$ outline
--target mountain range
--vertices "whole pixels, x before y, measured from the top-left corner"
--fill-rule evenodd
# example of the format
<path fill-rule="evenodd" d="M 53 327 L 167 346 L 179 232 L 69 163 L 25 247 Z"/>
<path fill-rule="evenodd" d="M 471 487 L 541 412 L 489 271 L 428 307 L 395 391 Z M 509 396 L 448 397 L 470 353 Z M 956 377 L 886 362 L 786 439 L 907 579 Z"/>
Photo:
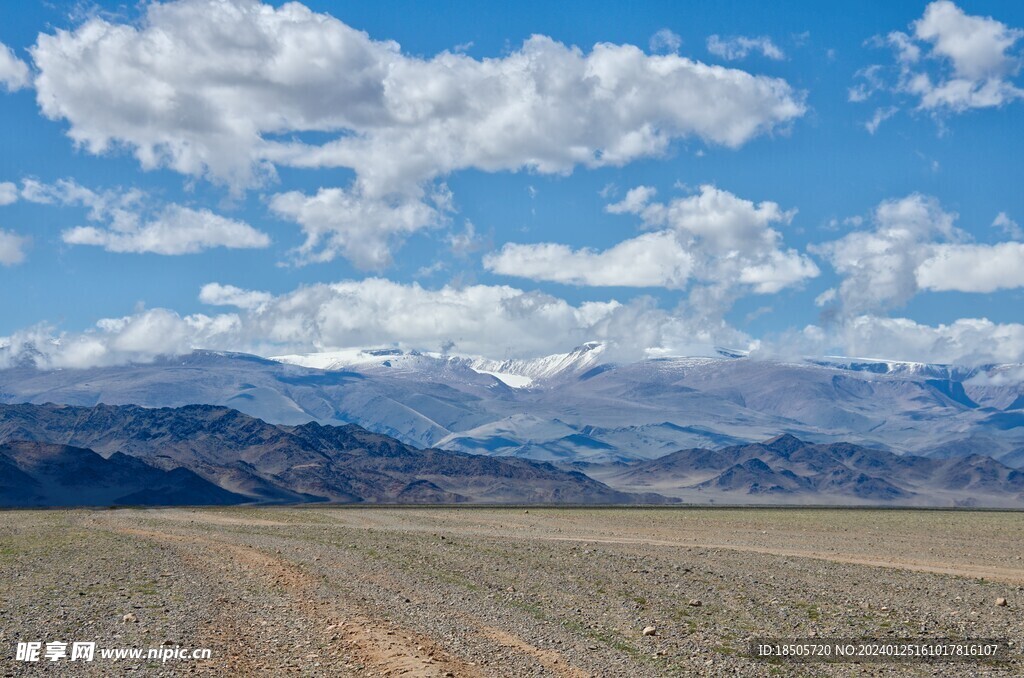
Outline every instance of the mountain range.
<path fill-rule="evenodd" d="M 0 419 L 0 441 L 30 441 L 90 449 L 108 461 L 120 452 L 166 473 L 183 467 L 219 489 L 251 501 L 433 501 L 536 501 L 609 502 L 662 501 L 663 497 L 634 495 L 651 492 L 694 502 L 878 503 L 1018 505 L 1021 496 L 1014 470 L 1024 467 L 1024 365 L 997 365 L 973 368 L 861 359 L 759 360 L 730 350 L 706 357 L 657 358 L 628 363 L 610 362 L 605 345 L 589 342 L 570 352 L 533 360 L 490 360 L 386 348 L 263 358 L 245 354 L 199 351 L 146 363 L 81 369 L 41 370 L 29 359 L 0 371 L 0 403 L 9 403 Z M 803 445 L 793 458 L 778 456 L 778 441 L 794 439 Z M 20 413 L 15 403 L 48 404 L 32 416 Z"/>
<path fill-rule="evenodd" d="M 194 405 L 177 408 L 96 405 L 91 407 L 21 404 L 0 406 L 0 465 L 5 473 L 0 485 L 0 505 L 215 504 L 248 502 L 491 503 L 664 503 L 666 499 L 656 494 L 633 494 L 617 491 L 576 471 L 558 469 L 547 463 L 515 458 L 501 459 L 444 450 L 413 448 L 387 436 L 372 433 L 356 425 L 326 426 L 313 422 L 296 426 L 273 425 L 225 407 Z"/>
<path fill-rule="evenodd" d="M 803 504 L 1024 507 L 1024 471 L 1012 469 L 987 456 L 971 455 L 940 459 L 908 454 L 900 455 L 847 443 L 813 444 L 787 434 L 759 443 L 731 446 L 715 450 L 686 448 L 653 460 L 612 464 L 576 464 L 585 472 L 621 490 L 658 492 L 694 503 L 714 502 L 736 504 L 762 503 Z"/>
<path fill-rule="evenodd" d="M 581 461 L 600 463 L 652 459 L 681 449 L 714 448 L 763 440 L 784 432 L 815 443 L 847 442 L 903 453 L 942 457 L 982 454 L 1017 468 L 1024 466 L 1024 365 L 1001 365 L 967 369 L 951 366 L 848 359 L 776 361 L 758 360 L 728 351 L 709 357 L 661 358 L 621 364 L 607 361 L 605 346 L 590 342 L 571 352 L 534 360 L 497 361 L 386 349 L 260 358 L 250 355 L 199 351 L 148 363 L 77 370 L 41 370 L 28 363 L 0 371 L 0 402 L 52 402 L 90 406 L 100 403 L 171 407 L 200 403 L 230 407 L 275 424 L 297 425 L 313 421 L 326 425 L 356 424 L 413 446 L 566 463 Z"/>

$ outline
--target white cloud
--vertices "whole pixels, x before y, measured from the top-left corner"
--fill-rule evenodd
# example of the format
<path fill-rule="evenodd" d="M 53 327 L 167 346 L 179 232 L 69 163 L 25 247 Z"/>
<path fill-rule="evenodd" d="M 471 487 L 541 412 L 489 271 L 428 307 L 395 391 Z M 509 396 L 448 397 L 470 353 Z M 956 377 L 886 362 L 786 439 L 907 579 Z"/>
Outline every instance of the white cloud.
<path fill-rule="evenodd" d="M 817 307 L 824 307 L 835 300 L 837 296 L 837 290 L 834 288 L 829 288 L 817 296 L 814 302 Z"/>
<path fill-rule="evenodd" d="M 858 357 L 870 357 L 906 361 L 975 366 L 1002 363 L 1024 363 L 1024 324 L 1014 323 L 998 324 L 984 318 L 962 318 L 952 323 L 933 326 L 921 324 L 911 319 L 862 315 L 846 319 L 840 324 L 827 330 L 813 325 L 796 334 L 787 335 L 784 340 L 775 344 L 767 344 L 762 348 L 767 354 L 776 351 L 808 355 L 820 355 L 837 354 Z"/>
<path fill-rule="evenodd" d="M 606 211 L 613 214 L 640 213 L 657 194 L 656 189 L 646 186 L 638 186 L 628 191 L 624 199 L 616 203 L 611 203 L 606 206 Z"/>
<path fill-rule="evenodd" d="M 850 100 L 862 102 L 878 91 L 886 89 L 915 97 L 921 110 L 958 113 L 975 108 L 999 107 L 1022 97 L 1024 93 L 1013 81 L 1020 68 L 1020 58 L 1012 51 L 1024 33 L 1021 29 L 1011 27 L 991 17 L 968 15 L 949 0 L 939 0 L 928 4 L 921 18 L 912 23 L 910 34 L 895 30 L 884 38 L 876 38 L 874 43 L 890 45 L 896 52 L 895 83 L 886 83 L 880 74 L 880 67 L 876 65 L 861 70 L 858 74 L 866 81 L 850 90 Z"/>
<path fill-rule="evenodd" d="M 134 362 L 151 362 L 159 356 L 184 354 L 197 345 L 214 345 L 238 335 L 239 317 L 229 314 L 213 317 L 198 314 L 183 317 L 168 309 L 152 309 L 130 316 L 100 320 L 93 329 L 79 333 L 58 333 L 48 326 L 37 326 L 0 339 L 0 366 L 12 363 L 27 349 L 37 354 L 37 366 L 44 368 L 81 368 L 124 364 Z"/>
<path fill-rule="evenodd" d="M 272 300 L 272 295 L 267 292 L 247 290 L 231 285 L 224 285 L 217 283 L 208 283 L 201 288 L 199 298 L 202 303 L 210 305 L 227 306 L 232 306 L 245 309 L 253 309 L 264 305 Z"/>
<path fill-rule="evenodd" d="M 452 252 L 457 256 L 464 257 L 485 247 L 485 238 L 477 233 L 475 226 L 471 221 L 467 219 L 461 232 L 454 232 L 449 234 L 446 240 Z"/>
<path fill-rule="evenodd" d="M 1020 29 L 1013 29 L 990 17 L 972 16 L 966 14 L 949 0 L 940 0 L 927 6 L 922 18 L 914 24 L 917 39 L 933 43 L 932 56 L 941 56 L 950 60 L 956 77 L 977 81 L 1002 77 L 1015 73 L 1020 64 L 1007 52 L 1024 34 Z"/>
<path fill-rule="evenodd" d="M 391 262 L 391 249 L 394 242 L 418 230 L 440 223 L 444 217 L 438 210 L 417 198 L 393 196 L 384 198 L 368 197 L 360 192 L 337 188 L 321 188 L 314 196 L 295 191 L 275 195 L 270 202 L 270 209 L 278 215 L 298 222 L 306 236 L 306 241 L 296 252 L 301 261 L 326 262 L 341 254 L 363 269 L 380 269 Z"/>
<path fill-rule="evenodd" d="M 597 251 L 586 248 L 574 250 L 564 245 L 551 243 L 533 244 L 508 243 L 499 252 L 489 254 L 483 259 L 484 267 L 493 272 L 504 275 L 584 286 L 662 287 L 679 289 L 686 285 L 693 265 L 692 257 L 681 246 L 673 231 L 659 231 L 624 241 L 604 251 Z"/>
<path fill-rule="evenodd" d="M 278 166 L 353 169 L 353 183 L 302 198 L 290 193 L 274 202 L 299 222 L 308 240 L 296 253 L 301 261 L 327 261 L 342 255 L 364 268 L 381 268 L 408 233 L 437 224 L 437 206 L 425 197 L 433 184 L 452 172 L 471 168 L 488 172 L 528 170 L 544 174 L 567 174 L 577 167 L 617 166 L 670 152 L 672 141 L 689 137 L 735 149 L 757 136 L 785 129 L 805 112 L 804 96 L 783 80 L 695 61 L 675 54 L 650 55 L 635 46 L 598 43 L 589 52 L 537 35 L 501 58 L 476 59 L 455 50 L 424 58 L 406 55 L 394 41 L 378 41 L 334 18 L 293 2 L 276 7 L 253 0 L 181 0 L 146 4 L 142 21 L 130 25 L 94 16 L 75 29 L 40 35 L 31 51 L 37 70 L 37 99 L 46 117 L 69 122 L 68 136 L 95 155 L 128 148 L 145 169 L 162 167 L 229 185 L 235 193 L 272 179 Z M 302 135 L 310 132 L 327 133 L 327 141 L 314 143 Z M 325 201 L 339 205 L 335 216 L 319 211 Z"/>
<path fill-rule="evenodd" d="M 917 282 L 921 288 L 936 291 L 954 290 L 958 291 L 986 293 L 998 290 L 1024 287 L 1024 243 L 1008 242 L 991 245 L 940 245 L 933 248 L 930 257 L 921 263 L 916 270 Z"/>
<path fill-rule="evenodd" d="M 812 251 L 827 257 L 843 279 L 838 289 L 838 295 L 845 313 L 854 316 L 877 310 L 901 306 L 919 291 L 916 273 L 918 266 L 929 257 L 935 239 L 955 241 L 964 235 L 954 227 L 955 214 L 944 212 L 936 199 L 914 194 L 902 199 L 885 201 L 878 206 L 873 215 L 874 229 L 854 231 L 835 241 L 812 247 Z"/>
<path fill-rule="evenodd" d="M 30 346 L 42 353 L 41 367 L 74 368 L 151 361 L 159 356 L 184 353 L 196 348 L 244 351 L 265 355 L 388 345 L 406 349 L 439 350 L 447 345 L 453 353 L 497 357 L 533 357 L 562 351 L 590 339 L 609 342 L 611 360 L 634 360 L 644 356 L 705 354 L 713 345 L 725 345 L 777 355 L 816 355 L 835 354 L 970 365 L 1024 362 L 1024 325 L 969 318 L 933 327 L 903 318 L 885 318 L 869 315 L 852 316 L 827 329 L 813 325 L 773 342 L 757 342 L 723 323 L 709 324 L 699 318 L 658 308 L 650 298 L 639 298 L 625 305 L 614 301 L 573 304 L 555 297 L 505 286 L 444 287 L 437 290 L 372 278 L 358 281 L 310 285 L 276 296 L 215 283 L 205 286 L 201 295 L 207 302 L 239 306 L 238 313 L 182 316 L 167 309 L 154 309 L 119 318 L 103 319 L 93 329 L 79 333 L 59 333 L 48 327 L 35 327 L 0 339 L 0 365 L 9 364 Z"/>
<path fill-rule="evenodd" d="M 87 207 L 90 221 L 103 222 L 101 226 L 80 226 L 63 231 L 62 238 L 67 244 L 100 246 L 109 251 L 123 253 L 154 253 L 166 255 L 178 255 L 196 253 L 215 247 L 240 248 L 265 248 L 271 243 L 268 236 L 243 222 L 218 215 L 206 209 L 194 209 L 175 204 L 154 207 L 146 194 L 138 190 L 97 192 L 69 180 L 59 180 L 51 185 L 27 178 L 23 183 L 20 194 L 23 199 L 36 203 Z"/>
<path fill-rule="evenodd" d="M 738 60 L 746 58 L 752 52 L 759 52 L 765 57 L 775 60 L 781 60 L 785 58 L 783 51 L 767 36 L 750 37 L 744 36 L 733 36 L 722 39 L 719 35 L 710 35 L 707 40 L 707 49 L 711 53 L 728 60 Z"/>
<path fill-rule="evenodd" d="M 1016 221 L 1009 217 L 1006 212 L 1000 212 L 992 222 L 992 226 L 1000 229 L 1009 236 L 1016 240 L 1024 240 L 1024 231 Z"/>
<path fill-rule="evenodd" d="M 219 216 L 206 209 L 197 210 L 177 205 L 169 205 L 152 220 L 125 228 L 123 224 L 116 229 L 90 226 L 80 226 L 62 232 L 62 238 L 67 244 L 100 246 L 108 251 L 122 253 L 153 253 L 165 255 L 177 255 L 197 253 L 214 247 L 239 248 L 265 248 L 271 243 L 268 236 L 243 222 Z"/>
<path fill-rule="evenodd" d="M 611 359 L 633 360 L 651 354 L 684 355 L 707 351 L 714 345 L 753 347 L 749 337 L 723 324 L 712 325 L 658 308 L 650 298 L 638 298 L 625 305 L 615 301 L 572 303 L 545 294 L 503 286 L 480 285 L 431 289 L 373 278 L 307 286 L 275 297 L 213 282 L 200 293 L 205 302 L 239 306 L 239 312 L 210 316 L 200 314 L 183 317 L 167 309 L 154 309 L 121 318 L 101 320 L 93 329 L 80 333 L 58 333 L 48 327 L 37 327 L 0 339 L 0 365 L 8 363 L 30 344 L 42 353 L 44 367 L 85 367 L 151 360 L 160 355 L 177 354 L 197 348 L 247 351 L 265 355 L 387 345 L 432 351 L 447 346 L 456 353 L 489 357 L 533 357 L 564 351 L 589 339 L 609 342 Z"/>
<path fill-rule="evenodd" d="M 736 252 L 740 254 L 757 254 L 773 250 L 781 236 L 778 231 L 771 228 L 771 224 L 788 224 L 796 211 L 783 211 L 777 203 L 766 201 L 757 204 L 709 184 L 700 185 L 698 193 L 666 203 L 651 202 L 654 190 L 643 187 L 630 191 L 624 201 L 608 206 L 611 213 L 632 212 L 641 216 L 646 226 L 670 226 L 690 241 L 699 242 L 718 255 Z"/>
<path fill-rule="evenodd" d="M 883 201 L 873 213 L 873 230 L 856 230 L 837 240 L 811 247 L 812 251 L 825 255 L 843 279 L 836 294 L 819 297 L 819 306 L 839 298 L 844 316 L 854 317 L 901 306 L 921 291 L 956 291 L 980 293 L 1024 287 L 1024 243 L 1007 242 L 990 245 L 965 243 L 969 235 L 954 226 L 958 215 L 943 210 L 935 198 L 913 194 L 902 199 Z M 1009 227 L 1011 222 L 1001 212 L 993 226 Z"/>
<path fill-rule="evenodd" d="M 31 82 L 31 73 L 26 63 L 17 58 L 11 48 L 0 42 L 0 85 L 12 92 L 29 86 Z"/>
<path fill-rule="evenodd" d="M 803 97 L 782 80 L 706 64 L 675 55 L 650 56 L 634 46 L 599 43 L 589 53 L 537 35 L 506 56 L 481 60 L 447 51 L 427 59 L 407 56 L 394 41 L 377 41 L 333 18 L 293 2 L 275 8 L 252 0 L 184 0 L 149 4 L 139 25 L 117 24 L 95 16 L 76 29 L 40 36 L 32 52 L 38 72 L 38 99 L 46 117 L 68 120 L 70 137 L 92 153 L 104 153 L 121 144 L 131 149 L 144 168 L 165 167 L 246 187 L 273 172 L 272 162 L 311 167 L 335 166 L 355 169 L 360 193 L 375 199 L 465 167 L 493 171 L 529 168 L 542 173 L 565 173 L 574 167 L 616 165 L 665 152 L 673 139 L 690 136 L 732 148 L 790 122 L 804 113 Z M 286 136 L 307 131 L 338 133 L 337 139 L 317 147 Z"/>
<path fill-rule="evenodd" d="M 773 294 L 793 285 L 818 276 L 820 272 L 817 266 L 808 258 L 792 250 L 773 250 L 756 262 L 746 263 L 740 270 L 739 281 L 752 286 L 753 292 L 760 294 Z"/>
<path fill-rule="evenodd" d="M 682 44 L 682 40 L 680 36 L 667 28 L 662 28 L 652 35 L 649 41 L 649 49 L 651 53 L 674 53 L 678 51 Z"/>
<path fill-rule="evenodd" d="M 665 203 L 654 202 L 655 192 L 653 188 L 641 186 L 630 190 L 622 201 L 608 205 L 606 210 L 615 214 L 631 213 L 640 216 L 645 227 L 667 229 L 675 234 L 679 249 L 691 258 L 690 277 L 706 286 L 693 290 L 689 301 L 699 313 L 720 314 L 728 310 L 730 299 L 745 288 L 760 294 L 771 294 L 819 275 L 819 269 L 809 258 L 792 250 L 781 250 L 781 233 L 773 228 L 773 224 L 789 224 L 796 211 L 783 211 L 777 203 L 766 201 L 757 204 L 711 185 L 702 185 L 697 193 Z"/>
<path fill-rule="evenodd" d="M 0 206 L 5 206 L 17 202 L 19 194 L 16 184 L 9 182 L 0 182 Z"/>
<path fill-rule="evenodd" d="M 21 263 L 25 258 L 29 239 L 12 232 L 0 229 L 0 266 L 8 267 Z"/>
<path fill-rule="evenodd" d="M 873 135 L 884 121 L 896 114 L 900 108 L 893 106 L 877 108 L 872 117 L 872 119 L 865 123 L 865 128 L 869 133 Z"/>

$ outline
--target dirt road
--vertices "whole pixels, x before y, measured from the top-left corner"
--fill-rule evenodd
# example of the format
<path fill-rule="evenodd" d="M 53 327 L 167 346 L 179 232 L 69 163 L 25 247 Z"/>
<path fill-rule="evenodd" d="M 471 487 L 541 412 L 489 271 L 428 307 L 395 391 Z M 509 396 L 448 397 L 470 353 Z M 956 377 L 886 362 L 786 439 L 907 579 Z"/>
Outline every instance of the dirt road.
<path fill-rule="evenodd" d="M 1024 548 L 1024 515 L 1017 513 L 906 511 L 767 510 L 262 508 L 255 509 L 0 512 L 0 674 L 109 675 L 113 668 L 169 675 L 642 676 L 689 675 L 1020 675 L 1024 664 L 1016 658 L 1009 664 L 771 664 L 744 656 L 752 637 L 832 638 L 1024 638 Z M 14 657 L 18 641 L 96 641 L 100 648 L 211 648 L 212 659 L 21 662 Z"/>

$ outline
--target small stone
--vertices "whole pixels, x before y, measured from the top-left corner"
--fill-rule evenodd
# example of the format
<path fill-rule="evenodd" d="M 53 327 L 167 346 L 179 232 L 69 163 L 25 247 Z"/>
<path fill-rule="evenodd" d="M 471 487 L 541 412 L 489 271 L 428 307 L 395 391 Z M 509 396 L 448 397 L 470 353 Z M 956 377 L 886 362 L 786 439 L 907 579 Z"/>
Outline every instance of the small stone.
<path fill-rule="evenodd" d="M 698 599 L 691 599 L 688 604 L 689 606 L 696 607 L 701 607 L 703 602 Z"/>
<path fill-rule="evenodd" d="M 995 605 L 1001 607 L 1006 607 L 1008 604 L 1007 599 L 1003 597 L 1000 597 L 995 599 Z"/>
<path fill-rule="evenodd" d="M 643 629 L 642 634 L 644 636 L 652 636 L 656 635 L 656 627 L 652 626 L 648 626 Z"/>
<path fill-rule="evenodd" d="M 137 616 L 133 613 L 127 613 L 122 616 L 122 623 L 133 623 L 137 622 Z"/>

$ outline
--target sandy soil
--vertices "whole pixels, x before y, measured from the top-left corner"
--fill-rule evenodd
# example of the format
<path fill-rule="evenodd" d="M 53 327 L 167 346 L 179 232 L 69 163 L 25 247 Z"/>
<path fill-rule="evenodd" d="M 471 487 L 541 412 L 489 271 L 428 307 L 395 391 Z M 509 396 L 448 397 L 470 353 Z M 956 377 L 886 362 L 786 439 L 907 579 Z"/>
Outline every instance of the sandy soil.
<path fill-rule="evenodd" d="M 0 675 L 109 675 L 135 669 L 153 675 L 657 676 L 666 675 L 1022 675 L 1019 645 L 1009 663 L 914 663 L 816 664 L 770 663 L 745 656 L 751 638 L 1005 638 L 1018 641 L 1024 636 L 1024 514 L 989 512 L 745 509 L 463 509 L 301 508 L 0 512 Z M 27 663 L 13 660 L 17 641 L 95 640 L 100 647 L 210 647 L 211 660 L 55 662 Z"/>

